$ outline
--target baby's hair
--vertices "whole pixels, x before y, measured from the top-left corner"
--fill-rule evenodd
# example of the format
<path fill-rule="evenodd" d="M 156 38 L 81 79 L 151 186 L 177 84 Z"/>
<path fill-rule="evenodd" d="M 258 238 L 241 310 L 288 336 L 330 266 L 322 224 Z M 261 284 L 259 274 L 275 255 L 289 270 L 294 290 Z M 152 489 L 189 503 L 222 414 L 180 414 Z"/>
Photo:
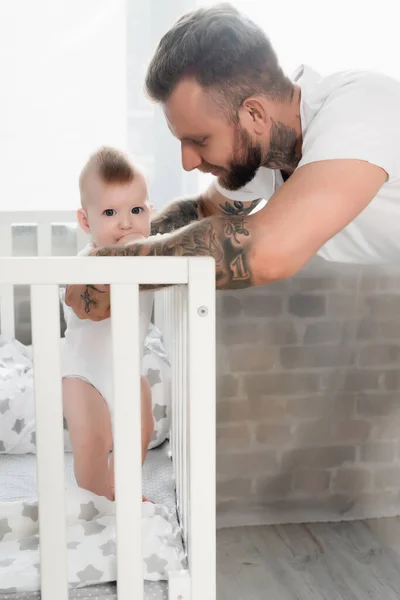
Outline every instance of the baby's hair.
<path fill-rule="evenodd" d="M 122 151 L 112 147 L 103 146 L 90 156 L 80 175 L 79 182 L 79 186 L 82 200 L 84 195 L 84 187 L 89 175 L 94 174 L 98 176 L 104 184 L 127 184 L 132 182 L 137 172 L 129 156 Z"/>

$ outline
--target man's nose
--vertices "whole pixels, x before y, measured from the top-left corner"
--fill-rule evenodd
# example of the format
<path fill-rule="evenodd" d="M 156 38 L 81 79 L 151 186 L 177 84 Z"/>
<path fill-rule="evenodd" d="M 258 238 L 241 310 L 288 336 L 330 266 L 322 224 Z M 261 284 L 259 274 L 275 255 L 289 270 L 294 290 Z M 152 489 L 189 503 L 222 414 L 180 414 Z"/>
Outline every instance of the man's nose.
<path fill-rule="evenodd" d="M 202 158 L 195 149 L 187 146 L 181 145 L 181 157 L 182 165 L 185 171 L 191 171 L 199 167 L 202 163 Z"/>

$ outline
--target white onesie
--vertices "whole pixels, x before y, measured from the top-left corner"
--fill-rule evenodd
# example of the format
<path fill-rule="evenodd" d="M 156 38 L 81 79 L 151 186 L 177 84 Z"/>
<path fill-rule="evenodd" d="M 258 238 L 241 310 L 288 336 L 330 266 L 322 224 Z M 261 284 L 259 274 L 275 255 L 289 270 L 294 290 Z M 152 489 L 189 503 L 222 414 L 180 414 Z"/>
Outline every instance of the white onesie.
<path fill-rule="evenodd" d="M 95 387 L 103 397 L 109 408 L 111 416 L 113 413 L 113 374 L 111 318 L 98 322 L 79 319 L 71 308 L 63 303 L 65 320 L 67 325 L 64 342 L 61 351 L 61 377 L 75 377 L 86 381 Z M 154 291 L 140 291 L 139 296 L 139 312 L 140 330 L 138 334 L 140 342 L 140 348 L 143 349 L 150 322 L 154 298 Z M 79 255 L 87 255 L 93 247 L 90 243 Z"/>

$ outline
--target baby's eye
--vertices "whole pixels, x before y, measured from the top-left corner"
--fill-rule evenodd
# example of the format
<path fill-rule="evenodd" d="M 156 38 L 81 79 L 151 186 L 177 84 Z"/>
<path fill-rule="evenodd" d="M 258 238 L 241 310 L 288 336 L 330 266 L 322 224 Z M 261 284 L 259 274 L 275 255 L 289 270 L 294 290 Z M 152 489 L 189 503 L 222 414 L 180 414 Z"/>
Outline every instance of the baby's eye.
<path fill-rule="evenodd" d="M 104 210 L 103 214 L 106 216 L 112 216 L 116 214 L 116 213 L 114 209 L 108 209 Z"/>
<path fill-rule="evenodd" d="M 133 208 L 132 209 L 132 214 L 140 214 L 143 210 L 143 208 L 141 207 L 135 207 Z"/>

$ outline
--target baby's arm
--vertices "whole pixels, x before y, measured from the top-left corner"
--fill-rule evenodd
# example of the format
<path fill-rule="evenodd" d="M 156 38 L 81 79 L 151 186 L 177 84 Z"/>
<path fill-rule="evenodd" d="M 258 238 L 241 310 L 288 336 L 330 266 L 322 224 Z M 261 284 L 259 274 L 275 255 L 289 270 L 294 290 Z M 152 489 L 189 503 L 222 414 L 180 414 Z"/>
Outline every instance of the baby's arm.
<path fill-rule="evenodd" d="M 110 478 L 109 462 L 109 456 L 112 446 L 112 431 L 109 410 L 101 394 L 90 384 L 78 378 L 63 378 L 63 400 L 64 412 L 68 427 L 73 452 L 75 476 L 79 487 L 86 489 L 100 496 L 113 500 L 113 482 Z"/>

